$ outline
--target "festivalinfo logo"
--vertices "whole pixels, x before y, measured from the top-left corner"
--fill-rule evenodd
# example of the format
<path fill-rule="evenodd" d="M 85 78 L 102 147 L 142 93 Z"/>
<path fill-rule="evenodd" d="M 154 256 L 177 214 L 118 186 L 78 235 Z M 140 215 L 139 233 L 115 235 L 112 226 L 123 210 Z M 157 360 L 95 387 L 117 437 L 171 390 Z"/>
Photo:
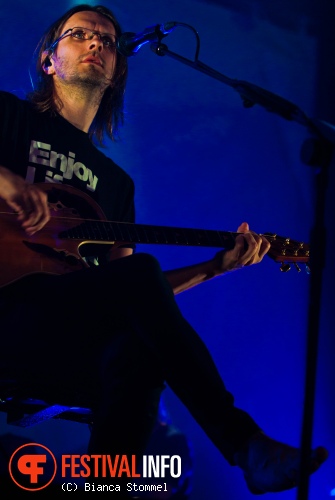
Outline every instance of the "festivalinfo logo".
<path fill-rule="evenodd" d="M 164 478 L 168 476 L 178 479 L 182 473 L 180 455 L 143 455 L 138 468 L 138 457 L 134 455 L 112 455 L 65 454 L 60 456 L 60 471 L 62 480 L 59 486 L 61 491 L 75 491 L 81 487 L 85 491 L 111 491 L 120 492 L 125 486 L 127 491 L 148 491 L 167 492 L 167 487 Z M 9 470 L 11 478 L 18 487 L 27 491 L 38 491 L 46 488 L 54 481 L 57 470 L 57 461 L 54 455 L 46 446 L 36 443 L 28 443 L 16 449 L 9 460 Z M 139 484 L 138 478 L 155 478 L 153 484 Z M 136 482 L 117 484 L 118 478 L 136 478 Z M 90 481 L 83 484 L 78 482 L 86 479 Z M 163 479 L 163 481 L 157 483 L 157 478 Z M 109 479 L 117 482 L 109 484 Z"/>

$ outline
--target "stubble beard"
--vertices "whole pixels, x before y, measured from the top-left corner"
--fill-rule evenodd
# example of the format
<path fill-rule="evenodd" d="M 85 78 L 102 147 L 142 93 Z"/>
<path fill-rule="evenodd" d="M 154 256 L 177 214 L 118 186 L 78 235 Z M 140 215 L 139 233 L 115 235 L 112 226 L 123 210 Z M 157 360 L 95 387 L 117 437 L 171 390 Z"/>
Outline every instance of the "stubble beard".
<path fill-rule="evenodd" d="M 93 64 L 88 64 L 85 72 L 76 71 L 75 68 L 70 68 L 68 63 L 63 64 L 60 60 L 58 75 L 58 79 L 62 86 L 73 94 L 76 94 L 81 97 L 85 97 L 99 101 L 100 101 L 107 87 L 111 84 L 111 80 L 103 76 L 100 69 Z"/>

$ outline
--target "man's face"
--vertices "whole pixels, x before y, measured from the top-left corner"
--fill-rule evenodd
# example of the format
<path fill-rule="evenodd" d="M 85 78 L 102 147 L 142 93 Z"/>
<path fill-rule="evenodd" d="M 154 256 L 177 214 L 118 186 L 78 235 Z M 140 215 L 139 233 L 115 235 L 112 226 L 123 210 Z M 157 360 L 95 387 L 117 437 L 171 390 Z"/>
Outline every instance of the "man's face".
<path fill-rule="evenodd" d="M 103 90 L 107 88 L 114 73 L 117 54 L 115 48 L 107 48 L 98 36 L 95 34 L 91 40 L 86 40 L 79 37 L 65 36 L 57 45 L 54 53 L 51 57 L 52 64 L 49 73 L 53 75 L 55 81 L 64 84 L 76 84 L 84 86 L 94 86 L 99 87 Z M 95 12 L 88 11 L 84 11 L 75 14 L 67 20 L 62 29 L 62 34 L 70 28 L 79 27 L 86 28 L 103 33 L 107 34 L 115 35 L 115 29 L 113 24 L 105 17 Z"/>

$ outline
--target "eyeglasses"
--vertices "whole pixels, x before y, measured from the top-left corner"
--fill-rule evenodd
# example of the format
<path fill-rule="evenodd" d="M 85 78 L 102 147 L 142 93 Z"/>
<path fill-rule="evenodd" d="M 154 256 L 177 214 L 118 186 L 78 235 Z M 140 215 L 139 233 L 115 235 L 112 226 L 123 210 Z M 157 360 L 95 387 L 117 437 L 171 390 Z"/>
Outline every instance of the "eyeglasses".
<path fill-rule="evenodd" d="M 59 42 L 65 37 L 70 36 L 77 40 L 92 40 L 96 34 L 102 42 L 104 47 L 113 50 L 117 44 L 117 40 L 115 35 L 107 33 L 101 33 L 101 32 L 82 27 L 75 27 L 67 30 L 49 47 L 45 50 L 49 51 L 53 51 Z"/>

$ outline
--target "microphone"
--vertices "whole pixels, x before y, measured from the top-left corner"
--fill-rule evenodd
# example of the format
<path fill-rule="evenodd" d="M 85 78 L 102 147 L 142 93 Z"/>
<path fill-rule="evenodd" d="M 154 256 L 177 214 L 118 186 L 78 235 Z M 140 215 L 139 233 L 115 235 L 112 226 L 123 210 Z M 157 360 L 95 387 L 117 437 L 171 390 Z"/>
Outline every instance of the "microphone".
<path fill-rule="evenodd" d="M 146 28 L 143 32 L 138 34 L 130 32 L 125 32 L 121 34 L 117 41 L 117 49 L 120 54 L 127 57 L 135 55 L 141 47 L 145 44 L 149 42 L 159 42 L 166 36 L 176 28 L 178 24 L 177 22 L 169 22 L 165 24 L 159 24 L 152 26 Z"/>

